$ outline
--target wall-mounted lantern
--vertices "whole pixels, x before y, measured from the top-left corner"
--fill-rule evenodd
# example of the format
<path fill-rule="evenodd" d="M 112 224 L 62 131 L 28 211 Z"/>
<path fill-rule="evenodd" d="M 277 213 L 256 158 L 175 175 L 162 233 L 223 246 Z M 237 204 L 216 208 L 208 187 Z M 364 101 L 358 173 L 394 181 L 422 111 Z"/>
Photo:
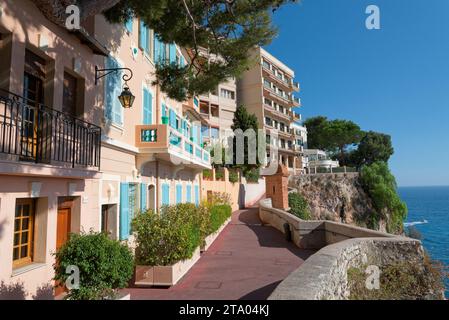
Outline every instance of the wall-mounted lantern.
<path fill-rule="evenodd" d="M 127 109 L 132 107 L 133 103 L 134 103 L 135 97 L 131 92 L 127 83 L 133 77 L 133 73 L 131 69 L 127 68 L 118 68 L 104 69 L 100 69 L 95 65 L 95 85 L 98 85 L 98 80 L 108 75 L 122 70 L 126 70 L 130 73 L 129 75 L 125 73 L 122 78 L 125 83 L 124 87 L 122 92 L 118 98 L 123 108 Z"/>

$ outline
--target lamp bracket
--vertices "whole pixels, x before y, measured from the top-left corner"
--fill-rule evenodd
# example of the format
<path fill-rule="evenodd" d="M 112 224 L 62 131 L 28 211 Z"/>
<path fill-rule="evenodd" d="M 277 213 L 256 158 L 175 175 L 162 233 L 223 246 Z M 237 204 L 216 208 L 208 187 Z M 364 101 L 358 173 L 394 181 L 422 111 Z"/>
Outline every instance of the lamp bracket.
<path fill-rule="evenodd" d="M 117 68 L 103 69 L 99 69 L 98 66 L 95 66 L 95 85 L 98 85 L 98 80 L 99 80 L 108 75 L 113 73 L 117 73 L 118 71 L 125 70 L 129 72 L 129 74 L 125 73 L 122 77 L 123 81 L 127 82 L 133 78 L 133 72 L 131 69 L 127 68 Z"/>

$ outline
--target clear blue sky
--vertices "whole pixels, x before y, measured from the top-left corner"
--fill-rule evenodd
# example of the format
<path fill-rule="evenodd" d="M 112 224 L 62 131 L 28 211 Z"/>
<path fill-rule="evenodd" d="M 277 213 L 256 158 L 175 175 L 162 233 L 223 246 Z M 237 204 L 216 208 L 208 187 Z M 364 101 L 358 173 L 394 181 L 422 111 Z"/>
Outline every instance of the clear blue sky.
<path fill-rule="evenodd" d="M 332 119 L 351 119 L 364 129 L 387 133 L 392 136 L 395 153 L 390 162 L 390 166 L 397 179 L 399 186 L 449 185 L 449 82 L 449 1 L 445 0 L 302 0 L 302 4 L 288 5 L 275 13 L 274 20 L 279 29 L 279 35 L 266 49 L 293 69 L 302 88 L 300 95 L 303 106 L 300 110 L 304 117 L 324 115 Z M 371 4 L 379 5 L 381 13 L 381 30 L 366 30 L 365 25 L 365 8 Z"/>

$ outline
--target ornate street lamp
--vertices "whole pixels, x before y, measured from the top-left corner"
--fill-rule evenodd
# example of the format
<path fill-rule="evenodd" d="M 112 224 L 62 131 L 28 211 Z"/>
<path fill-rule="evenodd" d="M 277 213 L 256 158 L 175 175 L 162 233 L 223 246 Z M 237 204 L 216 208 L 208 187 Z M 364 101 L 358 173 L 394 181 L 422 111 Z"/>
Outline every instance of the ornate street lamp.
<path fill-rule="evenodd" d="M 125 73 L 122 78 L 125 83 L 124 87 L 122 92 L 118 98 L 123 108 L 127 109 L 131 108 L 135 100 L 135 96 L 131 92 L 127 83 L 133 77 L 133 73 L 131 69 L 127 68 L 117 68 L 103 69 L 99 69 L 95 65 L 95 85 L 98 85 L 98 80 L 112 73 L 115 73 L 122 70 L 126 70 L 130 73 L 129 75 Z"/>

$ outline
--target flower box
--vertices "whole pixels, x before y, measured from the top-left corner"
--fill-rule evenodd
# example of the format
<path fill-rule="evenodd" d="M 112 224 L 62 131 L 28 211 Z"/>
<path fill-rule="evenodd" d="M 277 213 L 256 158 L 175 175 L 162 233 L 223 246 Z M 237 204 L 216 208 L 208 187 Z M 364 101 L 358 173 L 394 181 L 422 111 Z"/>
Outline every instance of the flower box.
<path fill-rule="evenodd" d="M 230 222 L 231 221 L 231 217 L 227 219 L 219 229 L 215 232 L 211 234 L 205 238 L 204 244 L 201 248 L 202 253 L 203 252 L 209 249 L 209 248 L 218 237 L 220 234 L 224 229 Z"/>
<path fill-rule="evenodd" d="M 135 267 L 135 286 L 172 286 L 176 284 L 193 266 L 200 258 L 200 248 L 198 247 L 193 254 L 191 258 L 186 260 L 180 261 L 170 266 L 144 266 L 140 265 Z"/>

